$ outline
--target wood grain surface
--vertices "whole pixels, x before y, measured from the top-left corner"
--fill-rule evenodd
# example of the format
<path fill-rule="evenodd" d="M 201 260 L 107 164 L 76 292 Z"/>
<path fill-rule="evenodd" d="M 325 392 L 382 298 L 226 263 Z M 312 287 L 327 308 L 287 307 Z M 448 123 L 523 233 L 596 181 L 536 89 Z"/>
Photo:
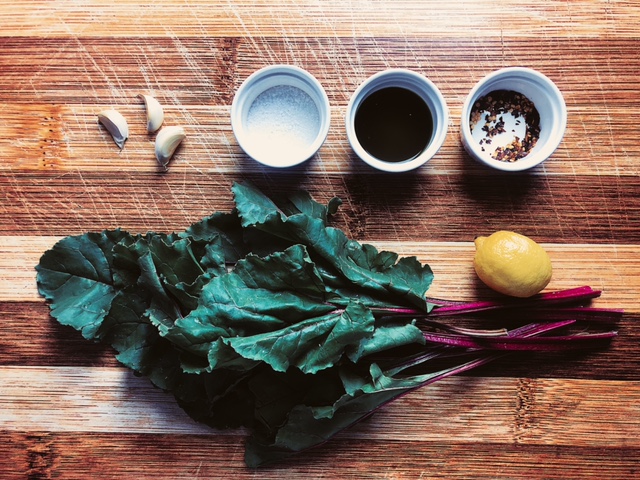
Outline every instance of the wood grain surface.
<path fill-rule="evenodd" d="M 640 94 L 640 5 L 633 1 L 598 0 L 562 1 L 287 0 L 169 0 L 161 2 L 60 0 L 15 2 L 0 1 L 0 439 L 0 479 L 221 478 L 308 479 L 451 478 L 492 479 L 640 479 L 640 124 L 637 117 Z M 608 350 L 586 354 L 518 355 L 415 391 L 314 451 L 256 471 L 243 464 L 244 430 L 217 432 L 193 422 L 168 396 L 119 365 L 110 348 L 83 341 L 79 334 L 54 322 L 36 289 L 34 268 L 42 254 L 63 236 L 118 227 L 134 232 L 180 231 L 210 212 L 232 208 L 231 183 L 249 179 L 268 193 L 279 194 L 299 187 L 308 189 L 320 202 L 338 195 L 345 201 L 334 222 L 352 238 L 428 262 L 435 273 L 432 296 L 463 299 L 488 298 L 492 294 L 476 280 L 472 267 L 473 237 L 501 229 L 520 231 L 543 244 L 552 258 L 554 274 L 548 290 L 590 285 L 604 293 L 593 305 L 625 309 L 618 336 Z M 562 144 L 548 161 L 525 174 L 501 174 L 476 164 L 464 153 L 459 140 L 460 111 L 468 92 L 482 76 L 504 66 L 529 66 L 552 78 L 566 98 L 569 122 Z M 446 144 L 428 164 L 408 174 L 384 174 L 366 167 L 351 153 L 343 123 L 350 94 L 370 75 L 392 66 L 412 69 L 429 77 L 442 91 L 451 113 Z M 328 138 L 316 156 L 299 167 L 283 171 L 261 167 L 242 153 L 231 130 L 229 114 L 234 93 L 245 78 L 259 68 L 281 62 L 306 68 L 324 85 L 330 100 L 332 117 Z M 165 124 L 183 125 L 188 135 L 167 172 L 159 170 L 153 154 L 153 136 L 147 135 L 140 93 L 152 94 L 165 106 Z M 97 121 L 97 111 L 113 106 L 129 119 L 131 135 L 121 152 Z"/>

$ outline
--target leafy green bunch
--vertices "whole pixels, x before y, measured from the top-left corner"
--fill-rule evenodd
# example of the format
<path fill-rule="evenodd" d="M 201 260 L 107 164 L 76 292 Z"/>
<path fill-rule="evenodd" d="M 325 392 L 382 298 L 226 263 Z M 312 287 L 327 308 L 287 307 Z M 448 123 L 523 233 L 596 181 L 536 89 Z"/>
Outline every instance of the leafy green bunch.
<path fill-rule="evenodd" d="M 409 344 L 426 344 L 421 331 L 412 320 L 376 316 L 371 308 L 403 305 L 428 311 L 425 293 L 432 282 L 432 271 L 413 257 L 404 258 L 349 239 L 341 230 L 328 226 L 327 219 L 341 204 L 335 197 L 326 207 L 316 202 L 305 192 L 296 192 L 278 205 L 250 184 L 234 184 L 235 208 L 231 213 L 215 213 L 180 233 L 134 235 L 118 229 L 64 238 L 43 255 L 37 268 L 39 292 L 50 301 L 51 315 L 62 324 L 74 327 L 87 339 L 112 344 L 120 362 L 172 394 L 191 417 L 218 428 L 246 426 L 254 432 L 247 444 L 246 463 L 252 467 L 319 444 L 381 405 L 422 382 L 422 378 L 396 380 L 384 372 L 375 360 L 377 354 Z"/>
<path fill-rule="evenodd" d="M 276 203 L 250 184 L 233 185 L 235 208 L 229 213 L 215 213 L 180 233 L 134 235 L 119 229 L 64 238 L 42 256 L 36 271 L 39 291 L 49 302 L 52 316 L 61 324 L 73 326 L 87 339 L 112 345 L 120 362 L 172 394 L 190 417 L 216 428 L 246 427 L 251 433 L 246 445 L 245 462 L 253 468 L 323 443 L 337 433 L 372 414 L 377 408 L 416 388 L 485 363 L 511 350 L 551 351 L 595 347 L 615 336 L 615 332 L 553 336 L 545 335 L 579 320 L 617 321 L 622 311 L 555 305 L 587 300 L 601 293 L 586 287 L 540 295 L 523 301 L 479 302 L 468 303 L 429 299 L 426 294 L 434 277 L 430 268 L 413 257 L 402 257 L 347 238 L 344 232 L 327 224 L 341 203 L 336 197 L 325 206 L 315 202 L 307 192 L 297 192 Z M 477 330 L 443 324 L 441 318 L 497 310 L 536 321 L 513 329 Z"/>

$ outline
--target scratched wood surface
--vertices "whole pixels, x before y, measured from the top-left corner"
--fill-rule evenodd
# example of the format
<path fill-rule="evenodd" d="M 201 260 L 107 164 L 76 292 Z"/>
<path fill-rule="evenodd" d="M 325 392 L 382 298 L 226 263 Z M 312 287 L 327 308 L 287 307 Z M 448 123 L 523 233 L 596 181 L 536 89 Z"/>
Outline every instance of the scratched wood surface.
<path fill-rule="evenodd" d="M 0 442 L 0 479 L 157 478 L 322 478 L 627 479 L 640 477 L 640 129 L 637 110 L 640 97 L 640 7 L 634 1 L 529 1 L 319 0 L 260 1 L 174 0 L 153 3 L 101 1 L 0 1 Z M 554 274 L 549 290 L 588 284 L 605 292 L 594 305 L 625 308 L 618 337 L 607 351 L 577 355 L 521 355 L 430 386 L 405 397 L 314 451 L 256 472 L 243 465 L 244 431 L 215 432 L 191 421 L 170 398 L 117 364 L 109 348 L 89 343 L 52 320 L 35 286 L 34 268 L 43 252 L 63 236 L 119 226 L 134 232 L 179 231 L 208 213 L 231 208 L 230 185 L 247 178 L 272 194 L 303 187 L 323 202 L 338 194 L 345 202 L 334 222 L 354 238 L 429 262 L 436 274 L 432 296 L 467 299 L 485 298 L 491 294 L 475 280 L 471 264 L 474 236 L 502 229 L 521 231 L 544 244 L 553 260 Z M 530 66 L 551 77 L 565 95 L 570 119 L 564 141 L 550 160 L 526 174 L 506 175 L 486 170 L 465 156 L 458 140 L 461 106 L 469 90 L 483 75 L 503 66 Z M 409 174 L 391 175 L 372 171 L 352 156 L 342 121 L 350 94 L 367 76 L 389 67 L 410 68 L 428 76 L 442 91 L 452 113 L 447 139 L 441 151 L 425 166 Z M 230 103 L 239 84 L 257 68 L 276 63 L 294 64 L 309 70 L 325 86 L 333 111 L 328 139 L 315 157 L 298 168 L 280 172 L 256 166 L 237 146 L 229 122 Z M 146 135 L 140 93 L 154 94 L 165 107 L 166 123 L 184 125 L 188 136 L 167 173 L 159 172 L 153 154 L 153 137 Z M 117 107 L 130 121 L 131 137 L 120 152 L 95 117 L 104 107 Z"/>

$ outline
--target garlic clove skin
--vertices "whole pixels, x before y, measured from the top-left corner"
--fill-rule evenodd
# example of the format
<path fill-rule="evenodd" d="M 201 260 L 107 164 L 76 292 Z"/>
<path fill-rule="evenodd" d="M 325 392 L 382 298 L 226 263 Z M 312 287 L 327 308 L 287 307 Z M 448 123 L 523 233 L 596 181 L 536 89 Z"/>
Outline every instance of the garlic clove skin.
<path fill-rule="evenodd" d="M 139 97 L 144 100 L 147 117 L 147 131 L 150 133 L 156 132 L 161 126 L 164 120 L 164 113 L 163 108 L 157 99 L 149 95 L 140 94 Z"/>
<path fill-rule="evenodd" d="M 177 148 L 187 135 L 182 127 L 178 126 L 168 126 L 170 127 L 165 127 L 160 130 L 156 137 L 155 144 L 155 154 L 158 161 L 164 168 L 166 168 Z"/>
<path fill-rule="evenodd" d="M 129 135 L 129 130 L 127 121 L 119 112 L 113 109 L 108 109 L 98 113 L 98 121 L 108 130 L 117 146 L 122 149 Z"/>

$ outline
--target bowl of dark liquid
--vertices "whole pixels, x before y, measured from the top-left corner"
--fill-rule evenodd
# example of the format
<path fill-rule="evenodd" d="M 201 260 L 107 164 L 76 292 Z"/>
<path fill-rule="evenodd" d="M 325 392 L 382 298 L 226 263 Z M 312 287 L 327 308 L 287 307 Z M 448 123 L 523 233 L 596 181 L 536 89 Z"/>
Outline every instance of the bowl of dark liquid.
<path fill-rule="evenodd" d="M 377 73 L 363 82 L 353 94 L 347 107 L 346 122 L 347 136 L 353 150 L 364 162 L 377 169 L 389 172 L 404 172 L 420 167 L 435 155 L 445 141 L 448 123 L 448 109 L 441 93 L 431 81 L 422 75 L 412 71 L 403 69 L 391 69 Z"/>

